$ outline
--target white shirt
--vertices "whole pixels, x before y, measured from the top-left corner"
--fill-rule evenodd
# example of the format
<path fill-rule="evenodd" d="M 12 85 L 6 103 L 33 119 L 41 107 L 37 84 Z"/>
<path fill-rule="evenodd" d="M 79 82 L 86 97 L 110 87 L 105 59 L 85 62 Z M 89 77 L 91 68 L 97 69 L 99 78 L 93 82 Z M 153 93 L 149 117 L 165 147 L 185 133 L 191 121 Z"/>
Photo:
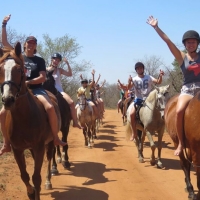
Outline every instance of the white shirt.
<path fill-rule="evenodd" d="M 156 79 L 149 75 L 144 75 L 143 79 L 138 76 L 134 77 L 133 80 L 135 91 L 135 98 L 139 98 L 145 100 L 150 92 L 152 91 L 153 87 L 153 80 L 156 81 Z"/>

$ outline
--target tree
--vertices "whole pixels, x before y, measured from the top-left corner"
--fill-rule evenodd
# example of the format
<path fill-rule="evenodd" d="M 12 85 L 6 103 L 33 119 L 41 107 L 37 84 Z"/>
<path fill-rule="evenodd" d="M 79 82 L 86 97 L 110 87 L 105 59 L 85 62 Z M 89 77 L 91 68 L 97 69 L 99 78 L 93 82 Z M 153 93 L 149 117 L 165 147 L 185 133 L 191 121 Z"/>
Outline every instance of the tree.
<path fill-rule="evenodd" d="M 78 88 L 79 86 L 80 88 L 80 74 L 83 73 L 87 72 L 91 67 L 91 63 L 84 60 L 80 63 L 75 62 L 75 58 L 77 58 L 81 51 L 81 47 L 74 38 L 70 38 L 67 34 L 61 37 L 58 37 L 54 39 L 50 38 L 49 34 L 44 34 L 43 37 L 43 43 L 39 43 L 37 47 L 37 50 L 40 56 L 44 58 L 47 66 L 50 65 L 51 59 L 52 54 L 56 52 L 61 53 L 62 57 L 66 57 L 69 62 L 72 69 L 72 73 L 73 75 L 71 78 L 63 76 L 61 80 L 63 87 L 64 91 L 67 93 L 74 99 L 76 98 L 76 92 Z M 64 68 L 66 67 L 65 63 L 62 62 L 59 67 Z"/>

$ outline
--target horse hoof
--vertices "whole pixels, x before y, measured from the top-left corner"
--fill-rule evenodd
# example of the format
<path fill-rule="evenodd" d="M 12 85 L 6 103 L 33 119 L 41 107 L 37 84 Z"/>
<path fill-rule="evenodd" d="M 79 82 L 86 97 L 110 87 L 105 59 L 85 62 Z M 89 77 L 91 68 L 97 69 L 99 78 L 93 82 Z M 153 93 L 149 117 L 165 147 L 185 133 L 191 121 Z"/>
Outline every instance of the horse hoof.
<path fill-rule="evenodd" d="M 52 184 L 51 183 L 49 184 L 45 184 L 45 189 L 48 190 L 52 190 Z"/>
<path fill-rule="evenodd" d="M 27 195 L 29 198 L 29 200 L 35 200 L 35 189 L 34 189 L 32 194 L 27 193 Z"/>
<path fill-rule="evenodd" d="M 139 159 L 139 163 L 144 163 L 145 161 L 143 159 Z"/>
<path fill-rule="evenodd" d="M 150 161 L 151 166 L 155 166 L 156 162 L 155 164 L 155 161 Z"/>
<path fill-rule="evenodd" d="M 157 168 L 160 169 L 164 168 L 163 167 L 163 165 L 161 164 L 157 164 Z"/>
<path fill-rule="evenodd" d="M 92 149 L 92 146 L 88 146 L 89 149 Z"/>
<path fill-rule="evenodd" d="M 59 173 L 57 169 L 52 169 L 51 171 L 51 175 L 54 176 L 58 175 Z"/>
<path fill-rule="evenodd" d="M 68 162 L 66 161 L 64 162 L 63 160 L 62 164 L 64 168 L 64 169 L 68 169 L 69 170 L 71 166 L 72 165 Z"/>

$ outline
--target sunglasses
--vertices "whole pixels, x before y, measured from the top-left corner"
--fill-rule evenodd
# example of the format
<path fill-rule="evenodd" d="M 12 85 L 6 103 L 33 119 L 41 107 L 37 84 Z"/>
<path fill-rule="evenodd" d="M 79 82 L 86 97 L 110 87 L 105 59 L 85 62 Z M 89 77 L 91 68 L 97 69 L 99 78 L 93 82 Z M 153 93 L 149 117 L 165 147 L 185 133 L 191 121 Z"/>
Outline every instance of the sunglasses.
<path fill-rule="evenodd" d="M 89 82 L 82 82 L 82 84 L 87 84 Z"/>

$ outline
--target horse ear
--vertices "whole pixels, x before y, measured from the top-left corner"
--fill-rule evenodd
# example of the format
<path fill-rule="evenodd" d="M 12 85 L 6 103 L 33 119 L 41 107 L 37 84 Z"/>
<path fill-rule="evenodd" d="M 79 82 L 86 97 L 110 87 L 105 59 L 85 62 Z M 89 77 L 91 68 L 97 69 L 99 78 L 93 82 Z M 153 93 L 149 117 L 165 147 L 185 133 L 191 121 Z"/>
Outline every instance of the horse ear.
<path fill-rule="evenodd" d="M 15 52 L 15 54 L 19 57 L 21 55 L 22 51 L 20 42 L 17 42 L 14 48 Z"/>
<path fill-rule="evenodd" d="M 0 47 L 0 57 L 4 56 L 3 55 L 3 51 Z"/>

